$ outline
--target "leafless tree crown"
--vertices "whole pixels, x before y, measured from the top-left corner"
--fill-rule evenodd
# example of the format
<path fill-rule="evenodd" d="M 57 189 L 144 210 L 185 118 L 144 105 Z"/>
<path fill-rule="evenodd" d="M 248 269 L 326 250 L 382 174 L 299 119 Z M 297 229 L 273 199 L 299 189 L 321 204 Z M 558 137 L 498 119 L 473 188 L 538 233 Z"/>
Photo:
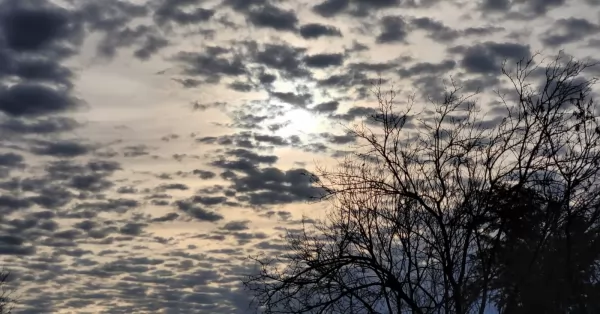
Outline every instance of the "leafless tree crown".
<path fill-rule="evenodd" d="M 597 297 L 600 293 L 599 189 L 600 131 L 592 88 L 596 81 L 583 75 L 592 64 L 560 56 L 547 62 L 536 63 L 537 56 L 503 69 L 503 76 L 511 87 L 497 91 L 499 102 L 483 113 L 473 94 L 465 95 L 456 85 L 448 90 L 442 102 L 430 102 L 421 112 L 413 112 L 413 97 L 399 110 L 395 93 L 375 88 L 380 110 L 365 122 L 351 128 L 361 144 L 333 170 L 320 167 L 313 183 L 323 189 L 323 198 L 332 203 L 326 220 L 304 228 L 302 233 L 288 233 L 289 252 L 275 259 L 255 258 L 261 271 L 243 282 L 254 295 L 259 311 L 267 313 L 480 313 L 492 308 L 504 313 L 600 313 Z"/>

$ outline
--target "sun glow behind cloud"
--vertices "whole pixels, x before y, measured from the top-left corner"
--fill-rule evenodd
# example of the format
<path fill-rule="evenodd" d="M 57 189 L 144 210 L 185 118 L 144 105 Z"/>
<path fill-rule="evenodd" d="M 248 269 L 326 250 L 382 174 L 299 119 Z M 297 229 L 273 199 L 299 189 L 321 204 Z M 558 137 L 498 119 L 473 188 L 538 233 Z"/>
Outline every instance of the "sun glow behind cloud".
<path fill-rule="evenodd" d="M 452 75 L 476 86 L 496 87 L 497 63 L 538 49 L 551 54 L 560 47 L 546 44 L 557 41 L 576 57 L 595 56 L 599 26 L 597 1 L 511 1 L 529 9 L 527 19 L 517 15 L 525 10 L 482 6 L 494 1 L 411 1 L 131 0 L 59 0 L 67 11 L 56 11 L 49 1 L 21 0 L 0 0 L 0 83 L 17 81 L 31 84 L 70 83 L 74 88 L 59 94 L 36 89 L 41 101 L 18 104 L 39 115 L 24 116 L 16 107 L 3 107 L 13 95 L 0 88 L 0 211 L 0 249 L 6 266 L 14 269 L 25 290 L 23 302 L 29 313 L 80 312 L 94 310 L 115 313 L 244 313 L 248 305 L 234 285 L 244 269 L 236 262 L 250 253 L 281 254 L 281 228 L 300 228 L 299 219 L 304 212 L 314 217 L 325 215 L 324 206 L 304 203 L 310 189 L 299 172 L 324 163 L 351 149 L 352 141 L 339 126 L 355 123 L 375 105 L 367 89 L 381 76 L 385 85 L 426 94 L 439 92 L 440 81 Z M 25 62 L 23 49 L 45 61 L 36 67 Z M 4 20 L 9 16 L 36 31 L 27 34 L 28 27 L 5 27 Z M 119 167 L 104 171 L 88 160 L 110 161 Z M 64 101 L 71 93 L 86 102 L 75 108 Z M 575 36 L 547 38 L 549 28 Z M 176 205 L 178 200 L 195 201 L 194 209 Z M 60 28 L 65 19 L 82 28 Z M 25 6 L 35 15 L 18 15 Z M 36 104 L 54 104 L 52 112 Z M 382 23 L 385 16 L 397 17 L 390 23 Z M 106 289 L 96 294 L 99 280 Z M 43 32 L 57 25 L 56 32 Z M 77 46 L 72 52 L 62 46 Z M 348 6 L 325 5 L 337 2 Z"/>

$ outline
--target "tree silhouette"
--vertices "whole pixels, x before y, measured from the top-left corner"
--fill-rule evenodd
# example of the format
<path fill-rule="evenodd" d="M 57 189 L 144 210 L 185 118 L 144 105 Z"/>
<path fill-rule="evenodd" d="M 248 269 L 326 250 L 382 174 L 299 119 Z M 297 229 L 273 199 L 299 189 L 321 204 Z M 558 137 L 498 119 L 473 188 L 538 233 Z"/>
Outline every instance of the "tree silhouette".
<path fill-rule="evenodd" d="M 11 273 L 5 270 L 1 270 L 0 273 L 0 314 L 8 314 L 12 311 L 15 301 L 11 296 L 13 289 L 8 288 L 7 284 L 10 274 Z"/>
<path fill-rule="evenodd" d="M 570 217 L 565 217 L 564 209 L 558 200 L 548 200 L 541 197 L 531 190 L 518 191 L 502 191 L 502 200 L 497 200 L 503 211 L 512 211 L 512 214 L 501 214 L 506 218 L 495 217 L 494 221 L 503 223 L 504 237 L 495 251 L 494 269 L 497 274 L 491 282 L 498 292 L 494 299 L 502 313 L 600 313 L 600 303 L 597 297 L 600 293 L 599 277 L 600 245 L 600 232 L 597 220 L 597 208 L 592 208 L 594 215 L 588 215 L 583 211 L 591 211 L 587 208 L 581 208 L 581 212 L 575 213 Z"/>
<path fill-rule="evenodd" d="M 501 104 L 491 108 L 496 112 L 502 111 L 500 118 L 486 119 L 472 94 L 462 94 L 460 88 L 453 84 L 441 101 L 431 100 L 429 106 L 419 112 L 413 112 L 414 96 L 408 99 L 405 110 L 399 111 L 395 92 L 384 93 L 379 85 L 374 91 L 379 103 L 378 113 L 349 130 L 359 141 L 356 149 L 333 169 L 319 168 L 313 183 L 324 191 L 321 199 L 330 201 L 331 208 L 326 219 L 304 227 L 302 232 L 288 232 L 289 251 L 275 258 L 253 257 L 261 271 L 244 279 L 244 285 L 253 295 L 258 310 L 267 313 L 483 313 L 493 308 L 502 313 L 590 313 L 597 309 L 599 252 L 598 240 L 600 192 L 598 176 L 600 169 L 600 131 L 591 94 L 595 79 L 586 78 L 584 71 L 593 65 L 560 55 L 548 63 L 536 61 L 537 56 L 503 68 L 503 76 L 513 88 L 497 92 Z"/>

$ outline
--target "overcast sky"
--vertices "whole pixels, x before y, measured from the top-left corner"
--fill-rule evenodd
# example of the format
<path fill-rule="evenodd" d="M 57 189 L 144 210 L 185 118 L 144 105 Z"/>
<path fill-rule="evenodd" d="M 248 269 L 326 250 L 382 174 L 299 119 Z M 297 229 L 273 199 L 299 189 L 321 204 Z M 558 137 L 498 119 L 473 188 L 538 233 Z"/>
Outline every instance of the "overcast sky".
<path fill-rule="evenodd" d="M 244 257 L 261 253 L 273 256 L 283 248 L 280 236 L 285 228 L 298 229 L 303 215 L 319 218 L 325 206 L 305 202 L 317 193 L 303 173 L 314 170 L 315 163 L 330 165 L 352 147 L 353 140 L 341 126 L 354 123 L 373 110 L 375 104 L 370 90 L 380 77 L 384 88 L 394 87 L 403 96 L 416 92 L 418 97 L 438 97 L 451 77 L 470 93 L 480 87 L 484 95 L 499 87 L 501 61 L 515 62 L 536 52 L 551 56 L 561 50 L 580 58 L 597 56 L 600 46 L 600 0 L 159 0 L 146 2 L 142 0 L 0 0 L 0 265 L 12 269 L 21 304 L 15 313 L 247 313 L 248 298 L 240 288 L 239 277 L 252 270 L 244 262 Z M 493 98 L 482 97 L 482 106 L 493 105 Z"/>

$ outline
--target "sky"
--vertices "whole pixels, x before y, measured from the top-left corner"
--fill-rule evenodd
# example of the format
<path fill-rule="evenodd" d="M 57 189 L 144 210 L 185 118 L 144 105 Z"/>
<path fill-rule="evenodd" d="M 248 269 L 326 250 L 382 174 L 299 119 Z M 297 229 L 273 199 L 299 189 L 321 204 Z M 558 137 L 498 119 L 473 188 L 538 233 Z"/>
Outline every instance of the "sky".
<path fill-rule="evenodd" d="M 378 106 L 371 91 L 376 84 L 399 91 L 399 96 L 417 95 L 417 103 L 427 108 L 427 99 L 437 99 L 453 79 L 466 92 L 481 91 L 482 106 L 494 106 L 492 92 L 505 83 L 499 74 L 503 60 L 512 63 L 537 53 L 548 57 L 560 52 L 579 58 L 597 58 L 600 45 L 600 0 L 62 0 L 0 0 L 0 265 L 10 270 L 20 303 L 15 313 L 248 313 L 249 295 L 241 288 L 240 278 L 254 270 L 245 258 L 250 255 L 276 256 L 285 248 L 284 231 L 301 229 L 302 217 L 323 218 L 328 204 L 307 202 L 320 191 L 311 185 L 307 173 L 315 172 L 315 165 L 331 167 L 353 147 L 354 140 L 343 128 L 359 121 Z"/>

